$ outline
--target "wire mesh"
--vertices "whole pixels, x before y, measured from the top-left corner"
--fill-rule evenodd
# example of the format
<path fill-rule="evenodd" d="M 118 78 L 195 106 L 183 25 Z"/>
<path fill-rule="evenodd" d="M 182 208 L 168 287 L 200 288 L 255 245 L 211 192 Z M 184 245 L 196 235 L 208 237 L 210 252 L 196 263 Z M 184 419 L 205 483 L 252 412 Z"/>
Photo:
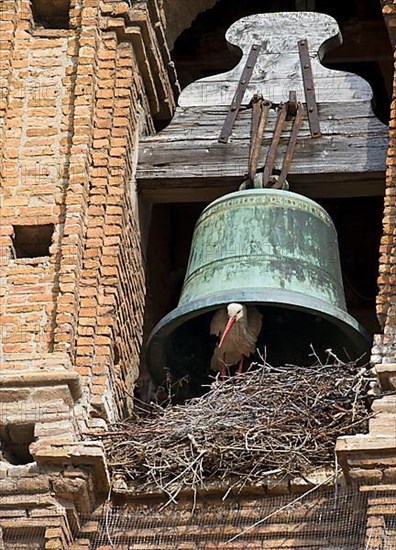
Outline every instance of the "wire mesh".
<path fill-rule="evenodd" d="M 366 548 L 367 516 L 367 496 L 356 489 L 337 493 L 333 491 L 313 494 L 301 498 L 297 496 L 229 499 L 223 502 L 209 499 L 195 506 L 195 510 L 191 511 L 191 502 L 161 509 L 161 504 L 148 501 L 141 505 L 118 507 L 107 507 L 95 520 L 94 532 L 91 537 L 91 549 L 109 548 L 141 550 L 162 549 L 246 549 L 250 548 L 275 550 L 279 548 L 305 550 L 357 550 Z M 385 543 L 381 550 L 391 550 Z"/>
<path fill-rule="evenodd" d="M 275 550 L 279 549 L 300 550 L 393 550 L 396 546 L 396 492 L 388 490 L 361 492 L 358 487 L 328 491 L 314 490 L 309 494 L 272 497 L 267 495 L 259 496 L 229 496 L 224 502 L 219 496 L 199 500 L 194 506 L 191 500 L 181 498 L 178 504 L 164 507 L 166 500 L 143 498 L 139 503 L 132 501 L 122 506 L 104 505 L 91 515 L 82 517 L 81 530 L 74 533 L 75 543 L 66 543 L 61 547 L 76 550 L 169 550 L 260 549 Z M 8 528 L 0 529 L 0 550 L 39 550 L 52 547 L 44 526 L 35 525 L 33 519 L 26 517 L 28 525 L 14 529 L 11 521 Z M 38 524 L 42 518 L 37 517 Z"/>

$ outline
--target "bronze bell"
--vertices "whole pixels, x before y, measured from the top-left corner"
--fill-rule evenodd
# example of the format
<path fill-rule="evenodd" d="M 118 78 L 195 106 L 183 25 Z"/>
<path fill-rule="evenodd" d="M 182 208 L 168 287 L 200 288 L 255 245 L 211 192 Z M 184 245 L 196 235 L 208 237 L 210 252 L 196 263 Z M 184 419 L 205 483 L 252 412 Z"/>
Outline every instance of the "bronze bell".
<path fill-rule="evenodd" d="M 340 264 L 336 231 L 331 219 L 325 210 L 312 200 L 289 191 L 270 189 L 254 189 L 235 192 L 219 198 L 206 207 L 196 224 L 188 266 L 178 306 L 161 320 L 152 331 L 148 342 L 146 356 L 147 367 L 157 383 L 163 383 L 167 370 L 175 380 L 188 376 L 191 389 L 208 383 L 209 366 L 214 344 L 210 339 L 209 324 L 215 310 L 232 302 L 254 304 L 263 315 L 263 325 L 257 345 L 270 364 L 312 364 L 319 358 L 324 362 L 328 356 L 328 349 L 343 361 L 367 360 L 370 338 L 364 328 L 347 313 Z"/>

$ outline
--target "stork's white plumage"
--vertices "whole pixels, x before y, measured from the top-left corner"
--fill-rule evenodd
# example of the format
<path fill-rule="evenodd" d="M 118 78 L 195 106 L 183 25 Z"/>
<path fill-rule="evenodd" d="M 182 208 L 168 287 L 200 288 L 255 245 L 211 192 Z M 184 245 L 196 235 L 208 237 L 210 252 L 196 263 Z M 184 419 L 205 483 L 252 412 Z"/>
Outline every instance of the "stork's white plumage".
<path fill-rule="evenodd" d="M 241 371 L 244 358 L 255 352 L 257 340 L 262 326 L 262 316 L 258 310 L 253 306 L 247 306 L 237 303 L 231 303 L 225 308 L 218 310 L 213 317 L 211 322 L 210 329 L 211 334 L 218 336 L 220 340 L 213 353 L 210 366 L 212 370 L 221 372 L 221 379 L 225 378 L 226 367 L 240 363 L 239 371 Z"/>

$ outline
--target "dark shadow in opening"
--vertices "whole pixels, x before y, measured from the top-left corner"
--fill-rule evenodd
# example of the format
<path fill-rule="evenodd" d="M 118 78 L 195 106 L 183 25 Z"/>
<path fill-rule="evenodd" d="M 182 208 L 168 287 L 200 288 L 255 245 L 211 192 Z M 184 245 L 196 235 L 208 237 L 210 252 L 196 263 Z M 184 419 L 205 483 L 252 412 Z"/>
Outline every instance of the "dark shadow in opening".
<path fill-rule="evenodd" d="M 3 427 L 0 431 L 0 446 L 3 459 L 7 462 L 13 465 L 24 465 L 34 462 L 34 457 L 30 454 L 29 447 L 34 440 L 34 424 L 10 424 Z"/>
<path fill-rule="evenodd" d="M 50 2 L 47 0 L 30 0 L 35 27 L 49 29 L 69 29 L 70 20 L 69 16 L 70 6 L 70 0 L 53 0 Z"/>
<path fill-rule="evenodd" d="M 325 350 L 329 350 L 343 362 L 358 360 L 361 352 L 354 348 L 349 336 L 331 322 L 317 315 L 295 309 L 276 306 L 258 306 L 263 316 L 263 326 L 257 342 L 257 349 L 271 366 L 280 366 L 289 365 L 292 372 L 293 365 L 302 366 L 310 366 L 319 363 L 333 363 L 336 359 Z M 217 341 L 210 334 L 210 322 L 214 312 L 210 312 L 198 316 L 182 324 L 169 336 L 166 345 L 167 364 L 172 378 L 175 401 L 181 402 L 188 398 L 204 394 L 217 373 L 210 369 L 210 360 Z M 258 352 L 245 361 L 245 369 L 253 362 L 263 362 Z M 235 373 L 237 366 L 232 366 L 229 370 L 230 375 Z M 368 356 L 363 358 L 362 363 L 367 362 Z"/>

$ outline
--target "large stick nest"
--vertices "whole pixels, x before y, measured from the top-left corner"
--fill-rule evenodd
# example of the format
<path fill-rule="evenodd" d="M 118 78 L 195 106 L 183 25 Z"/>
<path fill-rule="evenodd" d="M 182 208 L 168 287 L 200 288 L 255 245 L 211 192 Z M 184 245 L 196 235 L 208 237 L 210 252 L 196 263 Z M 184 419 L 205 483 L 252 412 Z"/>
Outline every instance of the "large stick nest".
<path fill-rule="evenodd" d="M 237 486 L 264 481 L 263 476 L 274 475 L 278 477 L 305 475 L 317 467 L 329 466 L 334 463 L 334 446 L 338 436 L 366 432 L 369 414 L 366 404 L 369 371 L 348 363 L 332 365 L 273 367 L 264 364 L 225 381 L 215 380 L 205 395 L 191 400 L 182 405 L 155 408 L 151 414 L 143 418 L 138 416 L 115 426 L 103 437 L 113 475 L 121 475 L 130 482 L 134 482 L 143 490 L 160 489 L 173 499 L 181 489 L 202 487 L 208 480 L 232 480 Z"/>

